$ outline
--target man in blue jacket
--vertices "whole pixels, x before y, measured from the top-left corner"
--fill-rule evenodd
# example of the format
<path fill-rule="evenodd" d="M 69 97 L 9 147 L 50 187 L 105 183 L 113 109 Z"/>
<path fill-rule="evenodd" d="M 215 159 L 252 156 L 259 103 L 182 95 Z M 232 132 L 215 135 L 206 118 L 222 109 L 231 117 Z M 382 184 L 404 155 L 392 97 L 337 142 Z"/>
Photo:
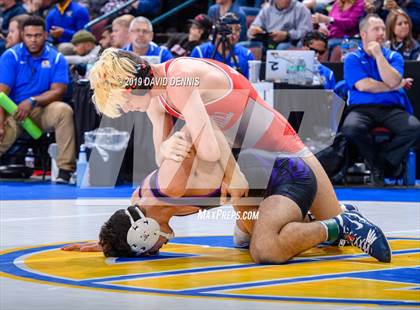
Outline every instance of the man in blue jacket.
<path fill-rule="evenodd" d="M 7 116 L 4 110 L 0 107 L 0 156 L 4 154 L 12 145 L 22 132 L 21 121 L 29 116 L 43 131 L 54 130 L 58 148 L 57 163 L 59 174 L 56 183 L 68 183 L 75 166 L 75 141 L 73 117 L 73 112 L 70 106 L 62 101 L 69 82 L 68 65 L 64 57 L 53 48 L 46 43 L 47 35 L 43 18 L 32 16 L 23 23 L 22 42 L 7 50 L 0 59 L 0 92 L 4 92 L 19 106 L 13 116 Z"/>
<path fill-rule="evenodd" d="M 359 26 L 362 44 L 358 49 L 347 56 L 344 63 L 344 77 L 349 89 L 348 98 L 349 112 L 344 121 L 342 129 L 345 136 L 358 148 L 360 153 L 366 160 L 371 170 L 371 182 L 377 186 L 384 186 L 384 169 L 389 170 L 391 174 L 397 176 L 401 170 L 401 163 L 408 150 L 420 137 L 420 123 L 418 119 L 404 110 L 405 99 L 403 89 L 412 85 L 412 78 L 404 79 L 404 62 L 402 56 L 397 52 L 381 47 L 381 43 L 385 42 L 385 24 L 377 14 L 369 14 L 360 22 Z M 387 145 L 381 149 L 373 143 L 369 133 L 372 128 L 378 126 L 388 128 L 394 135 Z"/>
<path fill-rule="evenodd" d="M 47 31 L 53 39 L 55 44 L 56 43 L 70 42 L 74 34 L 78 31 L 82 29 L 89 21 L 89 14 L 86 8 L 71 0 L 58 0 L 56 5 L 51 9 L 46 18 L 46 27 Z"/>

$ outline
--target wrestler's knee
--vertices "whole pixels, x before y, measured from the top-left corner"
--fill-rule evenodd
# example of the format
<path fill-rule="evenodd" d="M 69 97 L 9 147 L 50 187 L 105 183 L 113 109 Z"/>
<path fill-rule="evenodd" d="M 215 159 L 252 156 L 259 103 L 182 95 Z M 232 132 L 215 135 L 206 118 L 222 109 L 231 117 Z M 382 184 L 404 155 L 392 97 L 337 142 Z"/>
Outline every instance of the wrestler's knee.
<path fill-rule="evenodd" d="M 287 262 L 290 258 L 290 255 L 287 254 L 278 243 L 269 241 L 270 239 L 275 241 L 276 237 L 255 238 L 253 237 L 250 246 L 250 253 L 251 257 L 255 263 L 260 264 L 275 264 Z"/>

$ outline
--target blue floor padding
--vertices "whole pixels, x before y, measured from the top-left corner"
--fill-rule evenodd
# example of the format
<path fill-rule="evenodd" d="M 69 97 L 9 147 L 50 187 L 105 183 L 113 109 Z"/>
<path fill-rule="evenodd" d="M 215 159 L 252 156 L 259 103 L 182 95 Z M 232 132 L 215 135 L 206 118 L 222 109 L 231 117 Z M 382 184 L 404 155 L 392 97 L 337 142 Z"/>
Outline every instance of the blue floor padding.
<path fill-rule="evenodd" d="M 58 185 L 45 182 L 0 182 L 0 200 L 37 200 L 60 199 L 95 198 L 129 198 L 134 188 L 129 185 L 119 186 L 112 188 L 86 188 L 82 189 L 72 185 Z M 337 195 L 340 200 L 381 201 L 420 202 L 420 188 L 395 188 L 385 189 L 363 188 L 336 188 Z"/>
<path fill-rule="evenodd" d="M 0 185 L 0 200 L 37 200 L 60 199 L 94 198 L 130 198 L 134 187 L 126 185 L 113 188 L 79 188 L 73 185 L 63 185 L 53 184 L 46 182 L 33 182 L 29 183 L 19 182 L 2 182 Z"/>

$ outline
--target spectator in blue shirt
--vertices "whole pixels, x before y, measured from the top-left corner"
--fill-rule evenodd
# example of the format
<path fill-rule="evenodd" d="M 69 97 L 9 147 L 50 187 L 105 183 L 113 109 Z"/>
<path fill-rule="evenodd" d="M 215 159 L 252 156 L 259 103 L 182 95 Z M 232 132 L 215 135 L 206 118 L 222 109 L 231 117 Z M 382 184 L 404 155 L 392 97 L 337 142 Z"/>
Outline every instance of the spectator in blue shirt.
<path fill-rule="evenodd" d="M 72 109 L 69 105 L 61 101 L 68 85 L 68 64 L 62 55 L 46 44 L 47 35 L 43 18 L 33 16 L 24 22 L 22 36 L 23 43 L 19 43 L 5 52 L 0 59 L 0 91 L 5 93 L 18 105 L 18 109 L 13 116 L 6 117 L 5 111 L 0 107 L 0 156 L 4 154 L 12 145 L 22 132 L 20 122 L 28 116 L 44 131 L 54 130 L 58 147 L 57 164 L 59 171 L 57 182 L 62 183 L 68 183 L 75 166 L 75 141 Z"/>
<path fill-rule="evenodd" d="M 240 6 L 236 5 L 235 1 L 231 0 L 216 0 L 216 4 L 212 5 L 209 9 L 207 14 L 211 19 L 214 25 L 218 21 L 220 17 L 225 15 L 227 13 L 233 13 L 239 18 L 239 22 L 241 26 L 241 31 L 239 41 L 246 41 L 247 39 L 246 15 Z"/>
<path fill-rule="evenodd" d="M 383 186 L 384 182 L 383 178 L 385 169 L 389 170 L 390 174 L 396 176 L 400 174 L 402 161 L 408 150 L 420 137 L 420 123 L 418 119 L 404 110 L 405 103 L 403 89 L 412 85 L 412 79 L 404 79 L 404 64 L 402 56 L 398 53 L 381 47 L 385 39 L 385 25 L 378 15 L 369 14 L 360 22 L 359 26 L 362 44 L 357 50 L 346 57 L 344 64 L 344 77 L 349 89 L 348 99 L 349 111 L 343 123 L 342 131 L 349 140 L 356 145 L 360 153 L 366 160 L 371 170 L 371 181 L 374 185 Z M 377 126 L 385 127 L 393 133 L 393 137 L 385 147 L 380 149 L 373 144 L 368 131 Z"/>
<path fill-rule="evenodd" d="M 173 58 L 172 54 L 164 47 L 160 47 L 152 41 L 153 37 L 153 27 L 150 21 L 146 17 L 139 16 L 132 20 L 130 24 L 129 30 L 129 34 L 130 44 L 122 48 L 127 51 L 131 51 L 140 56 L 159 56 L 159 63 L 165 62 Z"/>
<path fill-rule="evenodd" d="M 226 32 L 221 28 L 229 27 L 231 34 L 227 34 L 227 44 L 221 43 L 222 36 L 218 34 L 214 37 L 213 42 L 208 42 L 195 47 L 191 53 L 190 57 L 203 58 L 212 58 L 234 68 L 243 75 L 248 78 L 249 72 L 248 60 L 254 60 L 254 56 L 250 50 L 242 46 L 235 44 L 239 41 L 240 27 L 241 29 L 238 18 L 232 13 L 228 13 L 222 18 L 226 20 L 230 20 L 228 26 L 221 26 L 220 19 L 217 23 L 215 29 L 216 32 Z M 223 48 L 225 48 L 224 54 L 223 52 Z"/>
<path fill-rule="evenodd" d="M 314 51 L 316 57 L 315 61 L 319 62 L 319 58 L 327 52 L 328 40 L 325 35 L 318 31 L 311 31 L 306 33 L 302 41 L 304 49 Z M 319 63 L 319 73 L 322 78 L 324 87 L 325 89 L 334 90 L 336 83 L 334 73 L 331 69 Z"/>
<path fill-rule="evenodd" d="M 46 28 L 49 33 L 53 39 L 55 44 L 56 43 L 70 42 L 74 34 L 78 31 L 82 29 L 89 21 L 89 14 L 86 8 L 71 0 L 58 0 L 56 5 L 51 9 L 46 18 Z"/>
<path fill-rule="evenodd" d="M 5 33 L 8 29 L 10 20 L 15 16 L 16 16 L 27 13 L 21 3 L 17 3 L 16 0 L 0 0 L 0 4 L 3 8 L 2 16 L 1 31 Z"/>

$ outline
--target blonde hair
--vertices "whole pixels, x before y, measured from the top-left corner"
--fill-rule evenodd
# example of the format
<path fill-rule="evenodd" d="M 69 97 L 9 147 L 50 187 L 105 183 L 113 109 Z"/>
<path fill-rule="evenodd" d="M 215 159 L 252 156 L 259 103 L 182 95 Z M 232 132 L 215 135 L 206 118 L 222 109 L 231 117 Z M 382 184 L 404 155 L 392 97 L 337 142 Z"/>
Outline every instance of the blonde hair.
<path fill-rule="evenodd" d="M 128 29 L 130 25 L 130 24 L 135 17 L 134 16 L 129 14 L 125 14 L 113 20 L 112 25 L 119 25 L 124 27 Z"/>
<path fill-rule="evenodd" d="M 112 96 L 119 93 L 116 92 L 125 88 L 125 81 L 136 76 L 136 61 L 135 56 L 130 53 L 114 48 L 107 48 L 102 54 L 99 59 L 92 68 L 89 74 L 89 79 L 94 93 L 92 99 L 98 111 L 109 117 L 114 118 L 120 116 L 120 107 L 121 101 L 117 96 Z"/>

